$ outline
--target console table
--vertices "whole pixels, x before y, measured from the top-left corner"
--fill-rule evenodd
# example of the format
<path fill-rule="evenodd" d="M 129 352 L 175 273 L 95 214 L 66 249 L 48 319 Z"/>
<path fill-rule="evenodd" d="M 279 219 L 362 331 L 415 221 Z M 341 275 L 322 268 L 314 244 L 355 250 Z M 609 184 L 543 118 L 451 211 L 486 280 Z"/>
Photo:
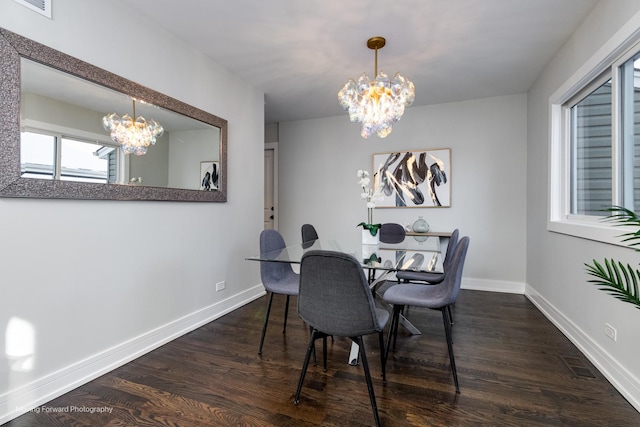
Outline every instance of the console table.
<path fill-rule="evenodd" d="M 451 236 L 452 232 L 445 232 L 431 231 L 424 233 L 419 233 L 411 231 L 407 231 L 406 234 L 408 236 L 424 236 L 433 237 L 448 238 Z"/>

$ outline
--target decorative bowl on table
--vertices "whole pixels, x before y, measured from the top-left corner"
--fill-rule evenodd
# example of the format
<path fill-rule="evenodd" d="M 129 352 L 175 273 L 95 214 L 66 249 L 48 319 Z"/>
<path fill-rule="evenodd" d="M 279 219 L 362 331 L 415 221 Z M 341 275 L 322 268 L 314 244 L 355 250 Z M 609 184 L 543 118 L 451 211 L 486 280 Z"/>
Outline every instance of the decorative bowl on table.
<path fill-rule="evenodd" d="M 429 230 L 429 225 L 426 221 L 422 216 L 418 216 L 420 217 L 414 222 L 412 226 L 412 230 L 417 233 L 427 233 Z"/>
<path fill-rule="evenodd" d="M 429 225 L 423 217 L 419 215 L 419 218 L 412 224 L 411 228 L 413 232 L 418 233 L 424 233 L 426 234 L 429 230 Z M 429 236 L 413 236 L 415 240 L 421 243 L 427 240 Z"/>

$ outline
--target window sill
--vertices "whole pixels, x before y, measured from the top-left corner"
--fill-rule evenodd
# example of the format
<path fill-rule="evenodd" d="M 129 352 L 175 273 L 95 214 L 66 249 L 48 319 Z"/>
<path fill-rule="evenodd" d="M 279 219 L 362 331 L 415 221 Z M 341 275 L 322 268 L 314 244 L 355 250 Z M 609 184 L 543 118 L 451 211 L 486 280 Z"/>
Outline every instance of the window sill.
<path fill-rule="evenodd" d="M 576 217 L 577 218 L 569 218 L 562 220 L 548 221 L 547 228 L 549 231 L 568 235 L 614 245 L 626 247 L 627 245 L 620 236 L 628 232 L 636 232 L 636 227 L 618 226 L 610 222 L 603 221 L 602 218 L 598 218 Z"/>

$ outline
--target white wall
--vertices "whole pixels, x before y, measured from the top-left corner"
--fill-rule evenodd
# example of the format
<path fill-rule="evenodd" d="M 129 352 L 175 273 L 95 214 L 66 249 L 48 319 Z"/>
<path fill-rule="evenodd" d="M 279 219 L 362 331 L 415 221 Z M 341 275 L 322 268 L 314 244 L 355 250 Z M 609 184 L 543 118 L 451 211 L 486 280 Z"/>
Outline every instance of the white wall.
<path fill-rule="evenodd" d="M 569 336 L 636 408 L 640 411 L 640 365 L 637 360 L 640 349 L 640 311 L 629 304 L 620 302 L 588 283 L 584 265 L 594 259 L 613 258 L 636 265 L 639 259 L 638 254 L 628 249 L 550 232 L 546 230 L 548 205 L 549 147 L 549 97 L 586 63 L 611 38 L 624 26 L 626 34 L 640 27 L 640 3 L 636 0 L 600 1 L 580 28 L 545 69 L 529 93 L 528 101 L 527 198 L 528 213 L 527 232 L 527 292 L 532 300 Z M 610 324 L 618 330 L 617 342 L 612 341 L 604 335 L 605 322 Z M 631 27 L 625 26 L 632 16 Z"/>
<path fill-rule="evenodd" d="M 421 214 L 434 231 L 449 231 L 459 227 L 462 235 L 470 235 L 471 242 L 464 273 L 463 287 L 491 289 L 523 293 L 525 284 L 526 178 L 526 94 L 514 95 L 423 107 L 410 107 L 386 139 L 373 138 L 361 139 L 359 125 L 350 123 L 347 114 L 323 119 L 282 123 L 279 127 L 279 156 L 280 230 L 287 241 L 299 241 L 301 224 L 308 222 L 314 224 L 322 238 L 358 238 L 360 231 L 355 225 L 366 220 L 367 211 L 360 194 L 356 173 L 358 169 L 372 170 L 372 154 L 391 151 L 442 148 L 451 148 L 451 172 L 452 204 L 451 208 L 375 208 L 374 222 L 413 223 Z"/>
<path fill-rule="evenodd" d="M 169 181 L 171 187 L 180 188 L 188 188 L 197 190 L 201 187 L 200 163 L 204 161 L 219 161 L 219 149 L 220 131 L 216 128 L 210 129 L 172 132 L 170 136 L 169 153 Z"/>
<path fill-rule="evenodd" d="M 156 139 L 156 144 L 149 146 L 146 154 L 141 156 L 135 155 L 128 156 L 129 160 L 129 173 L 125 176 L 129 177 L 129 185 L 138 185 L 162 187 L 188 188 L 175 186 L 169 182 L 170 170 L 169 166 L 170 150 L 172 135 L 168 132 L 164 132 L 164 134 Z M 142 179 L 142 184 L 135 183 L 131 183 L 131 178 L 137 178 Z"/>
<path fill-rule="evenodd" d="M 101 122 L 104 115 L 92 110 L 73 105 L 50 98 L 30 93 L 23 93 L 21 101 L 21 117 L 38 122 L 38 123 L 53 124 L 67 128 L 80 130 L 104 136 L 107 141 L 110 141 L 110 137 L 105 132 Z"/>
<path fill-rule="evenodd" d="M 257 251 L 257 237 L 262 227 L 262 183 L 264 124 L 264 94 L 192 50 L 165 31 L 138 19 L 115 1 L 66 0 L 54 2 L 52 21 L 11 1 L 0 1 L 0 27 L 13 31 L 228 120 L 228 203 L 131 202 L 66 200 L 0 199 L 0 249 L 2 253 L 0 284 L 0 424 L 160 344 L 257 297 L 264 290 L 259 284 L 258 266 L 244 261 L 244 257 Z M 6 334 L 10 319 L 22 319 L 33 328 L 34 348 L 33 368 L 23 371 L 12 369 L 16 360 L 7 357 L 8 344 L 15 341 L 16 334 Z M 226 280 L 226 291 L 215 292 L 215 282 Z M 18 342 L 28 334 L 19 331 Z"/>

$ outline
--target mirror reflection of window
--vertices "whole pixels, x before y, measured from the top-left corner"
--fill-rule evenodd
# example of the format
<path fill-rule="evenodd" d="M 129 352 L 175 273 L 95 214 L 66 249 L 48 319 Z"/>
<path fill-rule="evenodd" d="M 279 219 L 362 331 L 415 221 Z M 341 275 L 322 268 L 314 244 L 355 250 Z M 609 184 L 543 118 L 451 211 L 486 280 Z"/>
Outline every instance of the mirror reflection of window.
<path fill-rule="evenodd" d="M 53 179 L 54 175 L 55 147 L 55 137 L 50 135 L 46 135 L 29 132 L 21 132 L 21 176 L 27 178 Z"/>
<path fill-rule="evenodd" d="M 21 132 L 21 176 L 27 178 L 54 179 L 73 181 L 102 183 L 115 182 L 117 177 L 117 148 L 101 145 L 94 142 L 31 132 Z M 60 153 L 59 159 L 56 152 Z"/>
<path fill-rule="evenodd" d="M 85 182 L 89 182 L 108 183 L 108 176 L 109 162 L 107 158 L 99 158 L 98 152 L 103 146 L 62 137 L 61 142 L 61 164 L 60 179 Z"/>

